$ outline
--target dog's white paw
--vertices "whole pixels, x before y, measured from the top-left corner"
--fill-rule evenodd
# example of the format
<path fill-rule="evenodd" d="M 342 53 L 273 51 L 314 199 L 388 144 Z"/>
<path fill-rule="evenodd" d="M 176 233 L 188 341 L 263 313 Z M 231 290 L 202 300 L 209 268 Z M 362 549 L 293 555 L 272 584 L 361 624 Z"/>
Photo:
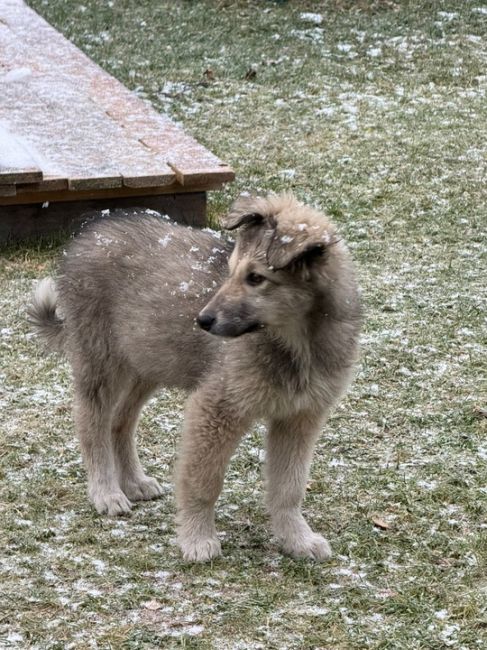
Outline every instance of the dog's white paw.
<path fill-rule="evenodd" d="M 282 542 L 282 547 L 285 553 L 289 554 L 297 558 L 307 558 L 322 562 L 330 559 L 332 555 L 332 550 L 327 540 L 322 536 L 316 533 L 310 532 L 305 535 L 289 540 Z"/>
<path fill-rule="evenodd" d="M 159 497 L 164 493 L 159 483 L 154 478 L 144 475 L 132 480 L 124 482 L 123 486 L 123 490 L 126 496 L 132 501 L 150 500 Z"/>
<path fill-rule="evenodd" d="M 125 494 L 120 490 L 114 490 L 110 492 L 92 491 L 90 493 L 90 498 L 98 513 L 103 514 L 107 514 L 110 516 L 117 516 L 126 514 L 130 512 L 132 507 L 132 504 Z"/>
<path fill-rule="evenodd" d="M 183 555 L 183 559 L 188 562 L 204 562 L 209 561 L 221 555 L 221 545 L 219 541 L 216 537 L 209 537 L 199 539 L 193 538 L 183 540 L 179 539 L 179 544 Z"/>

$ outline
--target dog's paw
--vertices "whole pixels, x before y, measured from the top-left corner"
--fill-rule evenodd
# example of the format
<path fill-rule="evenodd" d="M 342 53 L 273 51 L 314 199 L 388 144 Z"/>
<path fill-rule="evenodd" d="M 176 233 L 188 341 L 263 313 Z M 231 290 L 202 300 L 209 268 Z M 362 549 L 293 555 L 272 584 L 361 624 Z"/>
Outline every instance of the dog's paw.
<path fill-rule="evenodd" d="M 164 492 L 159 484 L 155 479 L 145 475 L 133 480 L 128 481 L 123 484 L 123 490 L 126 496 L 132 501 L 151 500 L 160 497 Z"/>
<path fill-rule="evenodd" d="M 215 537 L 206 537 L 208 538 L 179 540 L 179 544 L 183 555 L 183 559 L 188 562 L 204 562 L 209 561 L 221 555 L 221 546 L 219 540 Z"/>
<path fill-rule="evenodd" d="M 282 543 L 282 547 L 284 552 L 296 558 L 307 558 L 322 562 L 330 559 L 332 555 L 332 551 L 329 543 L 324 537 L 316 533 L 312 532 L 291 540 Z"/>
<path fill-rule="evenodd" d="M 130 512 L 133 504 L 121 490 L 117 490 L 110 492 L 100 492 L 98 491 L 90 494 L 90 498 L 98 513 L 110 516 L 118 516 L 126 514 Z"/>

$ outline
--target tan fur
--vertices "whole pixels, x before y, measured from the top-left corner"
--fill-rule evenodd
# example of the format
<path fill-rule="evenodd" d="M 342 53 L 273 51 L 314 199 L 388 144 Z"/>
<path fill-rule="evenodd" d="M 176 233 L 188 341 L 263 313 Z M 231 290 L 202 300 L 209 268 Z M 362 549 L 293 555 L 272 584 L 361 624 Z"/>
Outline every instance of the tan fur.
<path fill-rule="evenodd" d="M 144 474 L 135 446 L 135 430 L 142 406 L 159 386 L 176 386 L 190 391 L 176 472 L 178 540 L 185 560 L 208 560 L 221 553 L 214 522 L 214 505 L 220 493 L 227 465 L 241 438 L 256 419 L 267 421 L 267 500 L 273 531 L 288 554 L 324 560 L 330 556 L 329 542 L 309 528 L 300 511 L 314 446 L 329 411 L 348 385 L 357 353 L 360 307 L 351 261 L 346 248 L 326 216 L 286 195 L 239 199 L 221 222 L 226 229 L 238 231 L 234 247 L 215 234 L 187 229 L 135 210 L 93 223 L 75 240 L 63 260 L 57 284 L 42 282 L 28 312 L 32 322 L 53 348 L 62 347 L 72 364 L 75 388 L 75 421 L 87 471 L 89 497 L 99 512 L 115 516 L 129 511 L 133 501 L 155 498 L 162 493 L 157 481 Z"/>

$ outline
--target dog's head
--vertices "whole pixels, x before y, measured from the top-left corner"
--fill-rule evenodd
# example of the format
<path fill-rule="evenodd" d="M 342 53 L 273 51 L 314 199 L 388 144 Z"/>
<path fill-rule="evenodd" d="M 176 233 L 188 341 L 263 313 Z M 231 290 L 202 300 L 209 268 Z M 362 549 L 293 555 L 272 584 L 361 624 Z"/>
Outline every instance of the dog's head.
<path fill-rule="evenodd" d="M 216 335 L 234 337 L 266 327 L 276 328 L 291 327 L 293 319 L 302 319 L 311 310 L 317 287 L 313 281 L 324 269 L 331 249 L 337 242 L 334 228 L 325 216 L 316 210 L 299 202 L 290 193 L 263 198 L 242 197 L 235 202 L 228 214 L 220 220 L 224 229 L 237 231 L 235 247 L 229 261 L 229 277 L 212 299 L 200 313 L 197 320 L 202 328 Z"/>

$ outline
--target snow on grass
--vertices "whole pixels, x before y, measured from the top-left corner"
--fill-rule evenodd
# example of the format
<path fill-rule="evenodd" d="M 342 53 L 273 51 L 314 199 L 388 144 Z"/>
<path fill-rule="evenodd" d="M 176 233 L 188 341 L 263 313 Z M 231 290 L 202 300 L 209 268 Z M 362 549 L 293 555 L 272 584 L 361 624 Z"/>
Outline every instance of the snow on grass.
<path fill-rule="evenodd" d="M 0 602 L 0 647 L 242 648 L 475 648 L 485 646 L 485 550 L 487 463 L 484 377 L 485 339 L 485 156 L 487 149 L 485 10 L 476 2 L 432 4 L 380 3 L 369 10 L 364 3 L 343 3 L 341 9 L 275 3 L 258 12 L 252 4 L 220 6 L 209 3 L 135 3 L 125 12 L 114 2 L 34 1 L 34 5 L 104 67 L 176 120 L 238 171 L 235 185 L 210 194 L 209 213 L 213 221 L 240 192 L 293 189 L 301 199 L 329 211 L 357 261 L 366 313 L 360 363 L 352 390 L 335 412 L 319 442 L 304 507 L 311 525 L 329 538 L 336 554 L 329 564 L 319 565 L 282 556 L 270 532 L 263 502 L 263 428 L 259 426 L 244 440 L 231 464 L 216 516 L 224 557 L 208 565 L 183 565 L 175 541 L 172 475 L 184 410 L 184 395 L 164 390 L 146 406 L 138 429 L 143 466 L 164 485 L 161 499 L 137 505 L 130 517 L 111 521 L 95 514 L 87 502 L 85 474 L 72 426 L 70 369 L 65 361 L 43 356 L 38 342 L 29 333 L 22 314 L 34 281 L 52 272 L 57 250 L 28 247 L 8 250 L 0 260 L 0 406 L 2 410 L 0 465 Z M 257 74 L 251 79 L 244 78 L 251 65 Z"/>

